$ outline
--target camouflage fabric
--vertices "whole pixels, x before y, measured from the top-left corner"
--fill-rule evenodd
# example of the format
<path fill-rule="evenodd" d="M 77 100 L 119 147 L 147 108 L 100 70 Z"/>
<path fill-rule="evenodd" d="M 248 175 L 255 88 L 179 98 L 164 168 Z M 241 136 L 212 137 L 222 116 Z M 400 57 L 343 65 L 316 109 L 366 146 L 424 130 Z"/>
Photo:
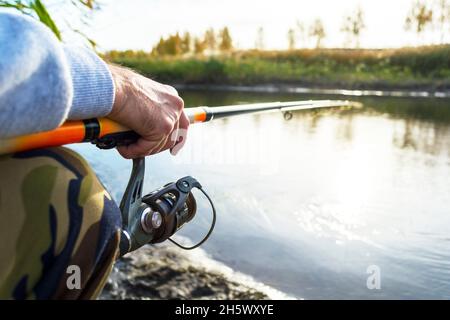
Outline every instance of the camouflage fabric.
<path fill-rule="evenodd" d="M 119 237 L 119 229 L 121 222 L 119 209 L 86 162 L 77 153 L 65 148 L 50 148 L 0 157 L 0 299 L 92 299 L 99 295 L 111 270 L 118 253 Z M 72 265 L 79 266 L 81 289 L 70 289 L 66 283 L 71 274 L 67 268 Z"/>

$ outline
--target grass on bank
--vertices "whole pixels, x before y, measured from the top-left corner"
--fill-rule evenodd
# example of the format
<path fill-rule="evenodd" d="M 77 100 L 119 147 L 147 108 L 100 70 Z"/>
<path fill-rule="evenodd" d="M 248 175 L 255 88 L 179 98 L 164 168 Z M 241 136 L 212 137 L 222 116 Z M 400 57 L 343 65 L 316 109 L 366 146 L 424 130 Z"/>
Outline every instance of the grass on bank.
<path fill-rule="evenodd" d="M 307 49 L 287 51 L 267 51 L 249 50 L 214 56 L 166 57 L 156 57 L 143 52 L 125 51 L 121 52 L 113 51 L 105 54 L 105 58 L 109 61 L 129 67 L 157 80 L 170 83 L 187 84 L 219 84 L 242 85 L 267 84 L 288 84 L 310 86 L 353 88 L 413 88 L 450 89 L 450 45 L 443 46 L 431 46 L 415 48 L 387 49 L 374 50 L 370 49 Z"/>

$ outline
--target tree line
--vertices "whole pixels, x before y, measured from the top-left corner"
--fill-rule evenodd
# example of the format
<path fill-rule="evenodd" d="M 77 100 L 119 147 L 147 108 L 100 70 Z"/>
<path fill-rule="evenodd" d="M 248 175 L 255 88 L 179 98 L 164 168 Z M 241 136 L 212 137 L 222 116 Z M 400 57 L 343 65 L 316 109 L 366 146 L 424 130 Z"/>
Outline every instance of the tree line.
<path fill-rule="evenodd" d="M 228 27 L 222 29 L 217 31 L 211 28 L 205 31 L 203 35 L 199 37 L 193 37 L 188 31 L 181 35 L 178 32 L 165 38 L 161 37 L 159 41 L 152 49 L 152 54 L 157 55 L 169 55 L 202 54 L 207 53 L 209 54 L 229 52 L 234 49 L 233 40 Z M 431 29 L 437 29 L 440 33 L 440 42 L 444 43 L 446 33 L 450 34 L 450 0 L 417 0 L 412 5 L 406 16 L 404 23 L 405 30 L 416 33 L 419 39 L 420 39 L 425 31 Z M 317 17 L 309 26 L 299 21 L 287 31 L 287 46 L 289 50 L 305 47 L 312 45 L 317 48 L 321 47 L 327 35 L 326 29 L 321 19 Z M 344 17 L 341 26 L 340 31 L 345 35 L 344 46 L 358 48 L 360 45 L 360 37 L 366 28 L 364 13 L 361 7 L 357 7 L 355 10 Z M 263 26 L 257 29 L 254 48 L 258 50 L 265 50 L 264 30 Z"/>
<path fill-rule="evenodd" d="M 233 42 L 228 27 L 224 27 L 222 30 L 217 31 L 212 28 L 208 29 L 204 34 L 203 37 L 193 37 L 188 31 L 181 35 L 178 32 L 165 38 L 161 37 L 158 43 L 153 47 L 152 52 L 153 55 L 181 55 L 191 53 L 200 54 L 222 52 L 229 52 L 233 50 Z"/>
<path fill-rule="evenodd" d="M 420 39 L 425 31 L 431 29 L 437 29 L 440 33 L 440 42 L 444 43 L 446 34 L 450 34 L 450 0 L 416 0 L 412 5 L 407 14 L 404 23 L 404 27 L 406 31 L 415 32 Z M 326 35 L 326 30 L 320 18 L 316 18 L 307 30 L 302 22 L 298 22 L 294 28 L 289 29 L 287 36 L 289 49 L 294 49 L 298 43 L 299 38 L 305 42 L 306 35 L 315 40 L 315 47 L 320 47 Z M 357 7 L 353 12 L 345 16 L 342 23 L 340 31 L 346 35 L 345 46 L 359 47 L 361 34 L 367 28 L 364 19 L 364 13 L 361 7 Z"/>

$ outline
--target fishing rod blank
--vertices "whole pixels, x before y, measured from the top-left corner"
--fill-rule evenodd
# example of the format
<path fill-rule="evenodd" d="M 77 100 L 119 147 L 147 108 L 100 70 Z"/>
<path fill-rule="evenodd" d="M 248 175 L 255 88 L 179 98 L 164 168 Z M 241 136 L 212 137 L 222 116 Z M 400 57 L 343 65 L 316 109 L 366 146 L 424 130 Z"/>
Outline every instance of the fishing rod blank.
<path fill-rule="evenodd" d="M 352 107 L 357 108 L 362 106 L 361 103 L 351 101 L 331 100 L 311 100 L 307 101 L 277 102 L 235 105 L 212 107 L 200 107 L 184 109 L 191 123 L 206 122 L 216 119 L 225 118 L 240 115 L 257 113 L 271 111 L 269 112 L 277 111 L 288 112 L 302 110 L 309 110 L 319 108 L 348 107 Z"/>
<path fill-rule="evenodd" d="M 90 142 L 102 149 L 109 149 L 121 145 L 127 145 L 136 141 L 140 136 L 128 128 L 108 118 L 96 118 L 79 121 L 67 121 L 61 126 L 53 130 L 5 139 L 0 139 L 0 155 L 36 149 L 52 147 L 75 143 Z M 360 103 L 350 101 L 328 100 L 311 100 L 309 101 L 277 102 L 211 107 L 203 107 L 185 108 L 185 112 L 191 123 L 200 123 L 207 122 L 217 119 L 226 118 L 239 115 L 278 111 L 289 113 L 292 111 L 323 108 L 346 107 L 361 107 Z"/>

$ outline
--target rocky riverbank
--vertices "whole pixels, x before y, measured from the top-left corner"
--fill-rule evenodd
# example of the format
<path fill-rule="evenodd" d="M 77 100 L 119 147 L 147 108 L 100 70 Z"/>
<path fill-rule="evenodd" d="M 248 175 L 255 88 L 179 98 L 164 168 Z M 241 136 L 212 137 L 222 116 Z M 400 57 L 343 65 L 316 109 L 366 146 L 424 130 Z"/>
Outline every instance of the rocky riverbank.
<path fill-rule="evenodd" d="M 148 246 L 126 256 L 117 262 L 105 288 L 99 299 L 261 299 L 282 298 L 284 294 L 237 273 L 215 261 L 208 258 L 203 251 L 198 251 L 193 255 L 169 245 L 161 245 L 157 246 Z"/>

